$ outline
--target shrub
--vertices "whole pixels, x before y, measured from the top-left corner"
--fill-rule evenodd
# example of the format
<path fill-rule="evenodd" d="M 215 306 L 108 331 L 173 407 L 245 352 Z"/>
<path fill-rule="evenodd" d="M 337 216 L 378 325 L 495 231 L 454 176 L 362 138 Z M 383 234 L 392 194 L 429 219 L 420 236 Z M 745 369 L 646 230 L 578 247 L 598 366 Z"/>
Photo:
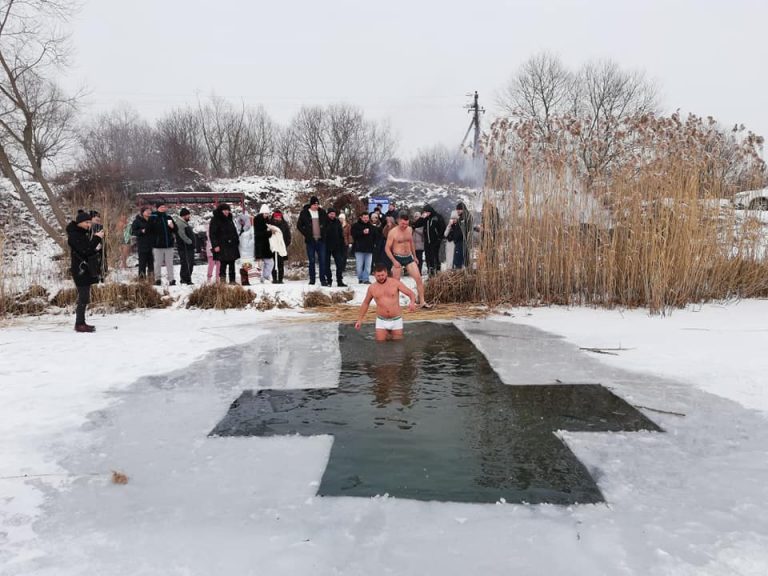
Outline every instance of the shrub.
<path fill-rule="evenodd" d="M 303 299 L 303 304 L 304 308 L 311 308 L 331 306 L 333 302 L 330 296 L 319 290 L 305 292 Z"/>
<path fill-rule="evenodd" d="M 240 309 L 244 308 L 253 302 L 255 294 L 239 285 L 233 285 L 222 283 L 205 284 L 197 288 L 189 295 L 186 308 L 215 309 L 223 310 L 228 309 Z"/>
<path fill-rule="evenodd" d="M 348 290 L 332 292 L 330 297 L 333 304 L 342 304 L 350 301 L 354 298 L 355 294 L 354 290 L 350 289 L 346 289 Z"/>
<path fill-rule="evenodd" d="M 283 309 L 292 307 L 289 303 L 282 299 L 279 294 L 272 295 L 265 293 L 261 295 L 259 299 L 254 302 L 254 308 L 260 311 L 270 310 L 274 308 Z"/>
<path fill-rule="evenodd" d="M 111 283 L 93 285 L 91 291 L 91 307 L 110 312 L 120 312 L 141 309 L 154 309 L 167 307 L 171 301 L 170 297 L 159 292 L 151 285 L 145 282 L 133 282 L 131 283 Z M 77 288 L 67 288 L 59 291 L 51 301 L 52 306 L 65 307 L 76 304 L 77 298 Z"/>

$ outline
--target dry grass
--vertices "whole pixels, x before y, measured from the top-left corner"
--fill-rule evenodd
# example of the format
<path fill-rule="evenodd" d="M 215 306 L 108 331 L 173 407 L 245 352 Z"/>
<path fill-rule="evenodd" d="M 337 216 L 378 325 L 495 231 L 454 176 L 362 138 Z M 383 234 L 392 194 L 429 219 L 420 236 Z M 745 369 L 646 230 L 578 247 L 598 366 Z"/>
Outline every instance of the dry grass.
<path fill-rule="evenodd" d="M 47 290 L 41 286 L 33 284 L 23 293 L 15 298 L 10 313 L 17 315 L 35 315 L 43 313 L 49 307 L 49 294 Z"/>
<path fill-rule="evenodd" d="M 125 474 L 121 472 L 113 470 L 111 474 L 111 479 L 112 483 L 119 485 L 124 485 L 128 483 L 129 477 Z"/>
<path fill-rule="evenodd" d="M 215 309 L 221 310 L 232 309 L 240 309 L 244 308 L 253 302 L 255 298 L 255 294 L 239 285 L 232 285 L 220 282 L 218 283 L 207 284 L 197 288 L 189 295 L 186 308 Z"/>
<path fill-rule="evenodd" d="M 350 301 L 354 298 L 355 294 L 354 289 L 349 289 L 342 291 L 335 291 L 331 293 L 331 300 L 333 304 L 343 304 Z"/>
<path fill-rule="evenodd" d="M 319 290 L 313 290 L 305 293 L 303 297 L 303 306 L 305 309 L 310 308 L 324 307 L 331 306 L 333 302 L 330 296 Z"/>
<path fill-rule="evenodd" d="M 482 302 L 490 304 L 582 304 L 631 307 L 644 306 L 657 313 L 690 303 L 758 296 L 768 293 L 768 272 L 762 226 L 750 221 L 739 222 L 735 211 L 720 204 L 718 188 L 704 185 L 712 163 L 691 137 L 654 149 L 647 148 L 635 163 L 613 170 L 609 177 L 588 183 L 581 180 L 567 151 L 560 154 L 523 147 L 503 148 L 489 159 L 489 175 L 482 204 L 482 223 L 473 271 L 440 276 L 427 282 L 427 300 L 442 302 Z"/>
<path fill-rule="evenodd" d="M 254 302 L 253 307 L 260 311 L 267 311 L 275 308 L 282 309 L 291 308 L 292 306 L 287 302 L 281 298 L 279 294 L 272 295 L 264 293 Z"/>
<path fill-rule="evenodd" d="M 478 306 L 468 306 L 464 304 L 443 304 L 430 309 L 417 308 L 414 312 L 409 312 L 405 306 L 402 310 L 404 321 L 420 321 L 453 320 L 461 318 L 484 318 L 493 312 L 490 308 Z M 325 322 L 330 321 L 344 323 L 353 323 L 357 320 L 359 313 L 359 307 L 347 305 L 329 305 L 318 311 L 313 311 L 309 314 L 293 321 L 304 322 Z M 364 322 L 374 322 L 376 314 L 376 307 L 371 307 L 365 317 Z"/>
<path fill-rule="evenodd" d="M 170 296 L 159 292 L 151 285 L 146 282 L 133 282 L 131 283 L 112 283 L 93 285 L 91 291 L 91 309 L 109 312 L 121 312 L 139 309 L 156 309 L 168 307 L 171 302 Z M 77 300 L 77 292 L 75 288 L 67 288 L 59 291 L 51 301 L 52 306 L 65 307 L 74 305 Z"/>

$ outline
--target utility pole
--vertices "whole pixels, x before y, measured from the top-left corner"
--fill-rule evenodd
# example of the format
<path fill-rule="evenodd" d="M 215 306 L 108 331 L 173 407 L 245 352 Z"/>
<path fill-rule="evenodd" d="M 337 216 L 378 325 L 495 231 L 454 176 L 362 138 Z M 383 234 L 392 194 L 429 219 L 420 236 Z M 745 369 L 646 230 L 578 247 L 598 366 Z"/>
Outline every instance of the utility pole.
<path fill-rule="evenodd" d="M 471 122 L 469 127 L 462 142 L 462 148 L 465 144 L 466 140 L 473 128 L 474 128 L 473 148 L 473 157 L 478 158 L 480 155 L 479 144 L 481 128 L 480 127 L 480 114 L 485 113 L 485 109 L 480 107 L 478 93 L 476 90 L 473 95 L 468 93 L 468 96 L 473 96 L 473 102 L 464 106 L 472 116 Z"/>

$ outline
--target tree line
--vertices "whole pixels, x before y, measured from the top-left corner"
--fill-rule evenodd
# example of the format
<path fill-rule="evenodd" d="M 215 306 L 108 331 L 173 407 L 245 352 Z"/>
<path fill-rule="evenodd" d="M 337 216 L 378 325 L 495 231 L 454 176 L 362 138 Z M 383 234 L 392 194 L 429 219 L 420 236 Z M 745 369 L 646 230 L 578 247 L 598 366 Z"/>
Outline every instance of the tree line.
<path fill-rule="evenodd" d="M 34 220 L 63 247 L 67 213 L 50 180 L 63 156 L 77 157 L 77 170 L 102 181 L 175 179 L 182 174 L 199 174 L 206 178 L 273 175 L 289 178 L 323 178 L 352 175 L 371 177 L 388 174 L 443 184 L 482 185 L 475 161 L 457 147 L 436 146 L 420 150 L 404 161 L 397 157 L 397 140 L 387 123 L 370 120 L 359 107 L 344 103 L 302 107 L 287 125 L 277 124 L 263 107 L 232 103 L 215 95 L 194 105 L 170 111 L 152 124 L 125 106 L 89 119 L 80 108 L 81 94 L 66 94 L 55 81 L 67 65 L 68 41 L 60 31 L 77 7 L 77 0 L 0 0 L 0 174 L 8 179 Z M 727 130 L 711 118 L 668 116 L 661 115 L 656 86 L 640 72 L 626 71 L 612 61 L 589 62 L 577 71 L 570 70 L 556 57 L 543 53 L 531 57 L 516 72 L 498 98 L 498 116 L 483 138 L 485 158 L 518 158 L 533 155 L 568 163 L 575 180 L 586 189 L 610 186 L 612 173 L 642 163 L 671 148 L 689 153 L 687 143 L 694 141 L 697 160 L 706 164 L 701 185 L 722 194 L 766 184 L 765 164 L 760 156 L 763 139 L 739 125 Z M 45 199 L 45 210 L 32 199 L 23 182 L 36 181 Z M 484 182 L 492 184 L 495 174 L 490 171 Z M 503 162 L 487 163 L 503 171 Z"/>
<path fill-rule="evenodd" d="M 616 174 L 648 166 L 660 157 L 678 153 L 681 162 L 700 163 L 700 188 L 702 193 L 725 197 L 739 191 L 768 185 L 766 166 L 761 154 L 764 139 L 740 125 L 725 127 L 712 118 L 680 113 L 664 114 L 660 109 L 657 86 L 640 71 L 625 70 L 610 60 L 590 61 L 577 70 L 568 69 L 559 58 L 547 53 L 540 53 L 528 59 L 511 78 L 497 101 L 503 113 L 493 124 L 485 140 L 487 155 L 497 160 L 502 157 L 515 161 L 524 157 L 565 164 L 578 185 L 587 191 L 610 188 Z"/>
<path fill-rule="evenodd" d="M 280 126 L 262 106 L 236 105 L 215 95 L 197 105 L 170 111 L 152 125 L 129 108 L 124 107 L 99 115 L 79 131 L 77 140 L 81 152 L 80 169 L 101 175 L 112 174 L 128 179 L 176 178 L 182 172 L 191 170 L 212 178 L 252 175 L 273 175 L 289 178 L 326 178 L 342 175 L 360 175 L 371 177 L 386 171 L 395 153 L 396 143 L 388 124 L 367 119 L 360 108 L 344 103 L 302 107 L 287 126 Z"/>

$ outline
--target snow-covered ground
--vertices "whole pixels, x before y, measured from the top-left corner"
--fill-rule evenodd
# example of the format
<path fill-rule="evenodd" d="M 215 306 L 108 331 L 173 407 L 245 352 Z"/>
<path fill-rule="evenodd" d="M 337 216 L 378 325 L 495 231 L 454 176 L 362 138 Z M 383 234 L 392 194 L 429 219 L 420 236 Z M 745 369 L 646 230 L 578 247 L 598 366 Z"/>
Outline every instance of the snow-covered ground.
<path fill-rule="evenodd" d="M 331 438 L 210 438 L 206 436 L 243 388 L 335 386 L 340 365 L 335 325 L 297 322 L 299 311 L 221 312 L 174 309 L 93 318 L 96 334 L 74 334 L 71 315 L 19 319 L 0 329 L 0 574 L 314 574 L 577 574 L 762 575 L 768 574 L 768 356 L 767 301 L 746 301 L 726 306 L 710 305 L 676 311 L 669 317 L 650 317 L 646 312 L 555 308 L 515 309 L 492 319 L 457 322 L 508 385 L 598 381 L 647 413 L 666 433 L 559 433 L 591 472 L 606 498 L 605 504 L 573 506 L 477 505 L 409 501 L 392 498 L 317 498 L 315 494 L 330 449 Z M 307 284 L 298 281 L 285 286 L 258 286 L 256 290 L 284 290 L 297 300 Z M 110 483 L 113 468 L 131 477 L 125 486 Z M 620 348 L 614 357 L 578 348 Z M 358 303 L 364 287 L 355 286 Z"/>

